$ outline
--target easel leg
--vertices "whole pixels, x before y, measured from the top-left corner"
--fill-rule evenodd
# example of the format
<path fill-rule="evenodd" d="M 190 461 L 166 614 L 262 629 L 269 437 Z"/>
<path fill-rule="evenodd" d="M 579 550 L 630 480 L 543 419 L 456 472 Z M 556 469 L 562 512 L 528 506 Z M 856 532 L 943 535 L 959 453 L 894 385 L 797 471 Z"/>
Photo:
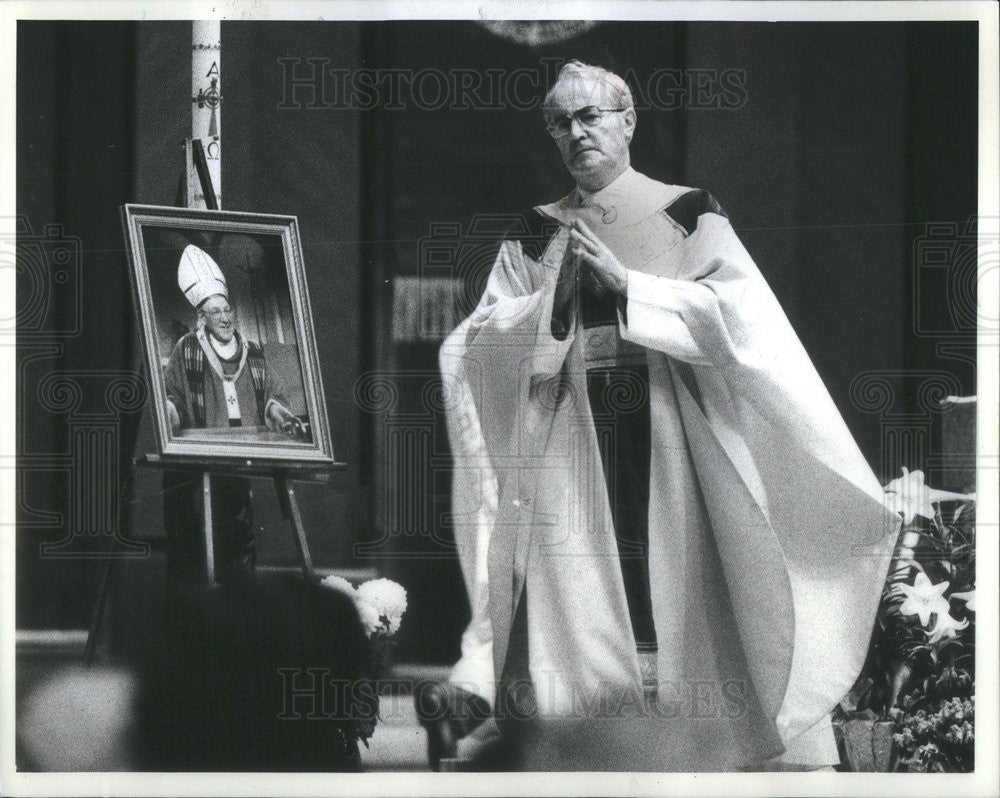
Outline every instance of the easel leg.
<path fill-rule="evenodd" d="M 211 496 L 211 481 L 209 472 L 205 471 L 202 476 L 203 490 L 203 507 L 205 548 L 207 581 L 210 586 L 215 585 L 214 550 L 213 527 Z"/>
<path fill-rule="evenodd" d="M 291 523 L 303 564 L 303 571 L 308 578 L 315 581 L 317 577 L 312 562 L 298 506 L 295 497 L 294 490 L 285 476 L 275 476 L 275 485 L 283 515 Z"/>

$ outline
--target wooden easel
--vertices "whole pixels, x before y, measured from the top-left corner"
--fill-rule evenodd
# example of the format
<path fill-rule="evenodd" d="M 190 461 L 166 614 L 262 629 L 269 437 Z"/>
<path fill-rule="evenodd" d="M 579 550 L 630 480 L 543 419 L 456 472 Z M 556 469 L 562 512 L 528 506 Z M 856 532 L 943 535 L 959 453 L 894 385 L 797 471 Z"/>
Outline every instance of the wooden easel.
<path fill-rule="evenodd" d="M 210 586 L 216 585 L 211 484 L 211 474 L 270 478 L 275 486 L 283 518 L 290 523 L 302 562 L 303 573 L 309 581 L 318 581 L 305 534 L 301 516 L 291 480 L 319 482 L 329 482 L 336 465 L 286 464 L 248 460 L 211 460 L 163 458 L 155 453 L 133 458 L 133 465 L 171 469 L 186 469 L 201 474 L 204 547 L 207 581 Z M 207 207 L 216 211 L 219 207 L 202 144 L 199 139 L 186 139 L 184 144 L 185 156 L 185 191 L 190 207 L 196 187 L 200 187 L 202 196 Z M 97 599 L 92 612 L 85 652 L 86 663 L 91 665 L 95 652 L 99 629 L 110 585 L 111 566 L 117 554 L 113 542 L 108 551 Z"/>
<path fill-rule="evenodd" d="M 211 475 L 220 475 L 270 478 L 274 484 L 283 518 L 290 523 L 301 560 L 303 576 L 311 581 L 318 582 L 320 578 L 314 568 L 292 481 L 327 483 L 331 481 L 333 472 L 340 464 L 325 467 L 303 466 L 280 466 L 243 460 L 238 463 L 218 462 L 192 464 L 170 460 L 152 454 L 134 458 L 133 465 L 169 469 L 188 469 L 201 473 L 204 547 L 207 581 L 210 586 L 216 586 L 211 488 Z M 88 666 L 93 661 L 103 611 L 110 585 L 110 571 L 116 553 L 112 548 L 108 553 L 96 603 L 92 613 L 85 652 L 85 659 Z"/>
<path fill-rule="evenodd" d="M 215 585 L 215 568 L 211 487 L 211 475 L 215 475 L 269 478 L 273 481 L 280 505 L 283 518 L 290 523 L 302 563 L 303 574 L 310 580 L 318 580 L 312 561 L 294 489 L 290 480 L 328 483 L 331 479 L 333 469 L 302 466 L 280 466 L 243 460 L 239 464 L 223 462 L 219 463 L 180 463 L 154 455 L 147 455 L 135 459 L 134 465 L 169 469 L 184 468 L 201 473 L 204 547 L 207 579 L 209 585 Z"/>
<path fill-rule="evenodd" d="M 302 563 L 303 574 L 312 581 L 318 581 L 311 557 L 294 489 L 290 480 L 294 478 L 301 481 L 326 482 L 330 481 L 330 473 L 326 471 L 300 469 L 293 471 L 266 466 L 256 466 L 252 465 L 228 470 L 224 465 L 220 468 L 205 468 L 201 471 L 202 481 L 203 532 L 207 580 L 210 585 L 215 585 L 213 522 L 211 491 L 211 477 L 213 473 L 232 476 L 259 476 L 273 479 L 283 518 L 290 523 Z M 165 463 L 155 456 L 145 456 L 137 464 L 173 467 L 169 462 Z"/>

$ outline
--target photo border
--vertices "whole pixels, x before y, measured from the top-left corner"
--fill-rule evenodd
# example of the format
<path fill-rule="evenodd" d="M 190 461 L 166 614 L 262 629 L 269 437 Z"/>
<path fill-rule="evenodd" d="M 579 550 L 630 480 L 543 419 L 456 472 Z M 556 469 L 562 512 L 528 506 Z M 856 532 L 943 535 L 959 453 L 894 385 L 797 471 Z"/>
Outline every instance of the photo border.
<path fill-rule="evenodd" d="M 9 795 L 455 795 L 845 795 L 997 795 L 998 776 L 997 575 L 998 537 L 982 536 L 976 586 L 984 598 L 978 644 L 976 772 L 967 774 L 658 773 L 403 773 L 321 774 L 187 773 L 18 773 L 14 767 L 14 636 L 15 578 L 14 423 L 0 424 L 0 462 L 11 464 L 0 472 L 0 663 L 0 790 Z M 438 0 L 425 3 L 296 2 L 282 5 L 266 0 L 246 9 L 232 0 L 217 5 L 200 2 L 127 3 L 123 2 L 62 2 L 11 2 L 0 8 L 0 52 L 4 52 L 4 80 L 0 82 L 1 134 L 0 211 L 12 231 L 15 211 L 14 85 L 17 19 L 99 19 L 158 20 L 225 19 L 354 21 L 400 19 L 603 19 L 654 21 L 803 21 L 974 20 L 979 22 L 979 215 L 998 219 L 998 29 L 996 4 L 987 1 L 907 0 L 896 2 L 785 1 L 777 2 L 642 2 L 618 0 L 604 4 L 556 0 L 532 5 L 488 0 L 475 4 Z M 991 479 L 980 486 L 979 505 L 984 518 L 997 519 L 998 492 L 992 466 L 998 456 L 998 375 L 996 334 L 979 329 L 978 471 Z M 14 346 L 0 346 L 0 368 L 6 377 L 0 397 L 9 423 L 16 412 Z M 0 298 L 0 314 L 14 319 L 15 295 L 9 292 Z M 980 307 L 995 313 L 998 297 L 980 296 Z M 997 264 L 985 261 L 980 251 L 980 275 Z"/>
<path fill-rule="evenodd" d="M 124 204 L 121 212 L 137 321 L 142 340 L 153 406 L 157 446 L 155 457 L 172 463 L 250 468 L 267 465 L 307 468 L 311 467 L 330 468 L 338 465 L 334 454 L 306 281 L 297 216 L 218 210 L 208 210 L 138 204 Z M 171 435 L 167 412 L 165 383 L 161 369 L 154 306 L 143 238 L 145 226 L 228 234 L 280 235 L 299 351 L 299 362 L 313 443 L 267 443 L 222 439 L 217 442 L 181 439 Z"/>

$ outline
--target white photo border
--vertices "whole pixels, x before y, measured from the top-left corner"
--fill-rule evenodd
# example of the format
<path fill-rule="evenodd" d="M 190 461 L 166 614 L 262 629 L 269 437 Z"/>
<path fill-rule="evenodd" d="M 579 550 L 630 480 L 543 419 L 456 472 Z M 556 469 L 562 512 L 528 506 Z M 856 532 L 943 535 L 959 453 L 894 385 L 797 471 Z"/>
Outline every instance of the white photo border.
<path fill-rule="evenodd" d="M 509 774 L 435 773 L 289 774 L 17 773 L 14 762 L 15 696 L 14 692 L 16 485 L 16 363 L 13 343 L 0 339 L 0 406 L 6 410 L 0 429 L 0 629 L 0 792 L 21 796 L 134 795 L 159 796 L 251 795 L 255 796 L 404 795 L 466 796 L 471 795 L 728 795 L 815 796 L 856 795 L 994 796 L 1000 792 L 1000 714 L 998 710 L 998 615 L 1000 547 L 997 534 L 980 536 L 977 577 L 980 606 L 977 647 L 976 771 L 970 774 L 754 773 L 727 774 L 637 773 L 513 773 Z M 249 7 L 234 0 L 219 2 L 68 2 L 11 2 L 0 5 L 0 50 L 4 73 L 0 83 L 0 218 L 4 227 L 0 242 L 14 241 L 16 213 L 14 93 L 17 19 L 189 20 L 218 18 L 247 20 L 544 19 L 803 21 L 976 20 L 979 25 L 979 218 L 994 225 L 993 230 L 980 229 L 981 238 L 997 234 L 1000 143 L 998 136 L 998 9 L 992 0 L 965 2 L 922 0 L 899 2 L 645 2 L 641 0 L 549 0 L 543 3 L 486 1 L 466 2 L 395 0 L 387 3 L 307 1 L 293 4 L 262 0 Z M 982 475 L 977 514 L 995 532 L 1000 514 L 996 476 L 1000 395 L 997 333 L 979 330 L 977 467 Z M 13 276 L 7 276 L 9 290 L 0 291 L 0 318 L 13 319 L 16 314 Z M 997 295 L 979 292 L 980 318 L 997 319 Z M 980 283 L 998 265 L 985 259 L 980 249 Z"/>

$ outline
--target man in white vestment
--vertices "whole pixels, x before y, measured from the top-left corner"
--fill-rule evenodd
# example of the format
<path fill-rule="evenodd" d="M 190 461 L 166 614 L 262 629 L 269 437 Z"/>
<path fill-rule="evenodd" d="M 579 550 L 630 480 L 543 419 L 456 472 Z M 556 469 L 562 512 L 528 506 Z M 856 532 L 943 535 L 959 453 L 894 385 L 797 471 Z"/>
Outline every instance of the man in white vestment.
<path fill-rule="evenodd" d="M 631 169 L 628 150 L 637 122 L 631 94 L 624 80 L 602 69 L 572 62 L 564 66 L 544 102 L 545 122 L 577 187 L 559 202 L 537 207 L 502 244 L 478 308 L 447 338 L 439 358 L 453 404 L 447 417 L 454 459 L 453 514 L 473 616 L 441 704 L 467 708 L 467 695 L 492 707 L 501 729 L 517 732 L 518 721 L 592 717 L 599 710 L 639 716 L 648 739 L 672 740 L 642 762 L 622 756 L 621 768 L 683 769 L 824 768 L 839 762 L 829 714 L 862 667 L 898 526 L 878 483 L 779 305 L 716 201 L 705 191 L 660 183 Z"/>

